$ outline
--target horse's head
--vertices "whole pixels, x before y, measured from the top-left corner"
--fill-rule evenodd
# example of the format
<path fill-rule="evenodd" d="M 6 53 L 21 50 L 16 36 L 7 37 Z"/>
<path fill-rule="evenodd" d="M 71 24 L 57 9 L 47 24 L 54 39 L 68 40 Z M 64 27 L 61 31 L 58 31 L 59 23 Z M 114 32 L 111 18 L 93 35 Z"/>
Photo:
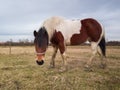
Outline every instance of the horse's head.
<path fill-rule="evenodd" d="M 46 27 L 41 27 L 38 32 L 36 31 L 34 31 L 34 37 L 35 37 L 34 41 L 35 47 L 37 58 L 36 62 L 37 62 L 38 65 L 42 65 L 44 62 L 45 53 L 48 46 L 49 41 L 48 34 L 45 28 Z"/>

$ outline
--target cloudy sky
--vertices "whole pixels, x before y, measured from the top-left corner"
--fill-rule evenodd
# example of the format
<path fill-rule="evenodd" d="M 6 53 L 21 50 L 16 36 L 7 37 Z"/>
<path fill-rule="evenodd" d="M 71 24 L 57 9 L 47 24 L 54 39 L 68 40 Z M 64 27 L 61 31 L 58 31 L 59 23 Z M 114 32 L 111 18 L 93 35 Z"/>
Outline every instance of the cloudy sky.
<path fill-rule="evenodd" d="M 48 18 L 52 16 L 62 16 L 68 19 L 81 19 L 85 18 L 90 17 L 97 19 L 99 21 L 104 25 L 106 34 L 106 39 L 109 40 L 119 40 L 120 42 L 120 0 L 0 0 L 0 35 L 17 35 L 19 34 L 32 35 L 34 29 L 38 29 L 43 21 Z M 1 41 L 2 39 L 2 38 L 0 39 Z"/>

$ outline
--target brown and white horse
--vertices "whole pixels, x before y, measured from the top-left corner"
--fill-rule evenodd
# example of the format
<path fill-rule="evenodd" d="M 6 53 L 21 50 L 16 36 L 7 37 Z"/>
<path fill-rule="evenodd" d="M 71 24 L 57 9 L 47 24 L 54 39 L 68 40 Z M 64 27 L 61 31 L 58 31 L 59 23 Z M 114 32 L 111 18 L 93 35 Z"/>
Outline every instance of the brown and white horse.
<path fill-rule="evenodd" d="M 71 45 L 78 45 L 87 41 L 87 40 L 89 41 L 91 45 L 92 55 L 91 57 L 85 66 L 87 68 L 89 68 L 93 59 L 97 53 L 101 56 L 102 63 L 100 64 L 103 66 L 105 66 L 105 61 L 103 59 L 105 56 L 106 52 L 105 35 L 103 26 L 96 21 L 95 19 L 89 18 L 81 20 L 68 20 L 61 17 L 51 17 L 43 22 L 43 24 L 40 28 L 38 32 L 36 31 L 34 31 L 34 35 L 35 37 L 34 42 L 36 51 L 37 59 L 36 61 L 38 65 L 42 65 L 44 62 L 45 53 L 49 44 L 50 41 L 52 45 L 54 50 L 51 60 L 50 65 L 51 67 L 55 67 L 55 57 L 58 50 L 58 48 L 60 52 L 62 57 L 64 66 L 68 65 L 67 64 L 66 49 L 66 44 L 69 43 Z"/>

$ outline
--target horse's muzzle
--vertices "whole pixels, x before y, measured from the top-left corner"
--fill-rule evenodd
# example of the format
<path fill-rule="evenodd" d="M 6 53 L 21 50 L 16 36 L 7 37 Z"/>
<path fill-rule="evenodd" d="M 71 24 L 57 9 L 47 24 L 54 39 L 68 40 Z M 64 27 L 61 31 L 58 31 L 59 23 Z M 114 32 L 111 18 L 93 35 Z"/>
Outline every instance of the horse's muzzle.
<path fill-rule="evenodd" d="M 38 65 L 43 65 L 44 64 L 44 60 L 38 61 L 37 59 L 36 62 Z"/>

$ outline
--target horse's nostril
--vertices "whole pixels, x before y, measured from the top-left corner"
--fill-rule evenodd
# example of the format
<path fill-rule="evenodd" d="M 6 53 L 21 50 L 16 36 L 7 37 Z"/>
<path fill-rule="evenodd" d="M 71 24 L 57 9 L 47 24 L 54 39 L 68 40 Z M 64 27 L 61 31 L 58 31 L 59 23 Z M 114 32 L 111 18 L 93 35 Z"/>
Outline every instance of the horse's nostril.
<path fill-rule="evenodd" d="M 44 64 L 44 60 L 38 61 L 37 59 L 36 62 L 38 65 L 43 65 Z"/>

